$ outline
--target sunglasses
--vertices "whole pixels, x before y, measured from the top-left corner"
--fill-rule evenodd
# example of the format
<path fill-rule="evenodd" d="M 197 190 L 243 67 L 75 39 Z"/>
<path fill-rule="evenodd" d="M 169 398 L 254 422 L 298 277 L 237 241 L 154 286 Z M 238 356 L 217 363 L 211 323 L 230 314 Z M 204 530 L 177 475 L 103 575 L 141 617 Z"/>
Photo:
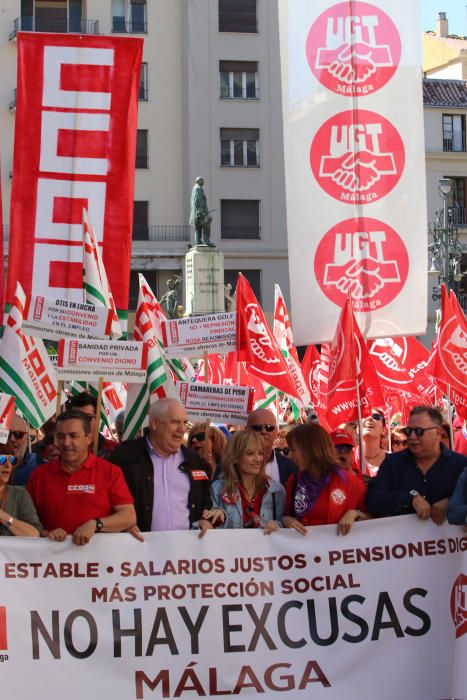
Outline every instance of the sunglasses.
<path fill-rule="evenodd" d="M 27 431 L 19 431 L 15 430 L 9 432 L 9 438 L 13 437 L 18 440 L 22 438 L 26 435 L 27 435 Z"/>
<path fill-rule="evenodd" d="M 376 421 L 385 421 L 384 416 L 381 414 L 376 412 L 371 414 L 371 418 Z"/>
<path fill-rule="evenodd" d="M 348 453 L 352 452 L 353 448 L 353 446 L 349 445 L 335 445 L 335 448 L 337 452 L 344 453 Z"/>
<path fill-rule="evenodd" d="M 205 432 L 199 432 L 199 433 L 192 435 L 189 440 L 190 444 L 196 439 L 199 442 L 201 442 L 205 440 Z"/>
<path fill-rule="evenodd" d="M 394 440 L 393 438 L 392 443 L 395 446 L 406 446 L 407 444 L 407 440 Z"/>
<path fill-rule="evenodd" d="M 253 431 L 258 432 L 262 432 L 263 428 L 266 432 L 272 432 L 276 429 L 276 425 L 272 424 L 254 424 L 250 426 L 249 426 Z"/>
<path fill-rule="evenodd" d="M 430 430 L 437 429 L 440 427 L 438 426 L 433 426 L 428 428 L 418 427 L 413 428 L 411 427 L 406 427 L 402 429 L 402 432 L 409 438 L 412 434 L 413 431 L 417 437 L 422 437 L 426 431 Z"/>
<path fill-rule="evenodd" d="M 0 466 L 4 465 L 8 462 L 13 466 L 17 464 L 17 460 L 16 456 L 12 455 L 0 455 Z"/>

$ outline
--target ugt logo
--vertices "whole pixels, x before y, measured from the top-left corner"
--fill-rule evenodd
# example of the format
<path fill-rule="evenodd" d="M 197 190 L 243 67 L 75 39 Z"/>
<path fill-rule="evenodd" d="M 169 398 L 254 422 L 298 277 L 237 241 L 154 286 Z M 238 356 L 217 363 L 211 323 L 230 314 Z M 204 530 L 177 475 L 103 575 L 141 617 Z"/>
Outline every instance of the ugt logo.
<path fill-rule="evenodd" d="M 405 150 L 401 136 L 393 124 L 379 114 L 366 110 L 351 110 L 332 115 L 318 130 L 310 147 L 310 163 L 313 174 L 318 183 L 327 194 L 341 202 L 366 204 L 379 200 L 393 189 L 401 177 L 405 163 Z"/>
<path fill-rule="evenodd" d="M 463 574 L 460 574 L 454 583 L 451 594 L 451 598 L 450 602 L 451 606 L 451 612 L 456 631 L 456 639 L 467 633 L 467 576 Z"/>
<path fill-rule="evenodd" d="M 323 85 L 337 94 L 346 95 L 366 95 L 380 89 L 392 78 L 399 64 L 401 52 L 401 43 L 399 33 L 394 23 L 387 14 L 373 5 L 362 2 L 343 2 L 334 5 L 320 15 L 311 28 L 307 37 L 306 50 L 307 60 L 314 75 Z"/>
<path fill-rule="evenodd" d="M 322 238 L 316 250 L 314 265 L 315 276 L 324 294 L 338 306 L 342 307 L 348 294 L 353 298 L 355 311 L 370 312 L 382 307 L 393 301 L 403 288 L 407 279 L 409 263 L 406 247 L 397 233 L 385 223 L 371 218 L 355 218 L 344 221 L 330 229 Z"/>

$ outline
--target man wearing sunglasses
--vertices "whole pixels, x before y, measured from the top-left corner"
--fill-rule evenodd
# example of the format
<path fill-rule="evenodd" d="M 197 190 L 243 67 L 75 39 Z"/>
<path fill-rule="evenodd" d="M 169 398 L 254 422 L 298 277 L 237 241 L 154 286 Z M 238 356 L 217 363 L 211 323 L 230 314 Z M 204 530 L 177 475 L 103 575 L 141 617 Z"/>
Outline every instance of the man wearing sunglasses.
<path fill-rule="evenodd" d="M 7 447 L 11 449 L 17 461 L 12 474 L 11 481 L 12 485 L 19 486 L 26 486 L 30 476 L 39 464 L 43 463 L 44 460 L 40 458 L 37 454 L 33 453 L 28 450 L 28 428 L 27 424 L 19 415 L 15 414 L 12 418 L 9 435 L 7 443 Z"/>
<path fill-rule="evenodd" d="M 262 439 L 264 448 L 265 469 L 268 476 L 274 480 L 279 482 L 285 485 L 290 475 L 295 474 L 297 470 L 293 462 L 278 449 L 273 448 L 274 443 L 278 435 L 278 430 L 275 415 L 269 409 L 259 409 L 249 414 L 247 421 L 246 429 L 257 432 Z"/>
<path fill-rule="evenodd" d="M 459 476 L 467 464 L 467 458 L 448 449 L 441 442 L 441 426 L 444 418 L 438 409 L 425 406 L 415 406 L 410 413 L 407 427 L 402 430 L 407 438 L 407 448 L 397 453 L 389 454 L 383 462 L 376 477 L 369 481 L 366 502 L 368 512 L 376 516 L 388 516 L 414 513 L 422 520 L 432 519 L 436 524 L 441 524 L 445 521 L 448 502 Z"/>

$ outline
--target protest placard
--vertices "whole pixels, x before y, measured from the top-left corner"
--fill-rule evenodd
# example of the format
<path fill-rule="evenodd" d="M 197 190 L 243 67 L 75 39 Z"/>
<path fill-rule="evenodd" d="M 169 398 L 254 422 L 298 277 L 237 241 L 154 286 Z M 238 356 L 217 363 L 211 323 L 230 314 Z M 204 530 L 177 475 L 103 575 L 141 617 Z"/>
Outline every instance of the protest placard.
<path fill-rule="evenodd" d="M 22 323 L 22 331 L 29 335 L 42 338 L 78 337 L 83 339 L 91 337 L 104 339 L 109 337 L 112 319 L 112 311 L 106 308 L 64 299 L 28 295 Z"/>
<path fill-rule="evenodd" d="M 178 357 L 182 355 L 195 356 L 201 356 L 204 352 L 225 354 L 236 349 L 236 323 L 235 312 L 229 312 L 177 319 L 164 320 L 161 325 L 164 346 L 168 357 Z"/>
<path fill-rule="evenodd" d="M 210 419 L 215 422 L 234 424 L 246 424 L 248 412 L 253 409 L 253 391 L 252 387 L 213 385 L 214 384 L 179 382 L 176 386 L 180 393 L 180 400 L 184 405 L 190 420 L 199 421 Z"/>
<path fill-rule="evenodd" d="M 30 700 L 33 679 L 36 697 L 57 700 L 133 699 L 238 697 L 243 700 L 285 698 L 289 700 L 439 700 L 443 698 L 464 698 L 467 685 L 465 596 L 466 576 L 465 538 L 460 527 L 423 522 L 412 515 L 356 523 L 347 537 L 339 538 L 333 525 L 309 528 L 306 539 L 285 528 L 266 538 L 261 530 L 220 529 L 199 540 L 196 532 L 146 532 L 144 544 L 138 543 L 128 534 L 97 534 L 86 547 L 76 547 L 69 538 L 59 545 L 42 538 L 3 537 L 0 552 L 0 656 L 3 697 Z"/>
<path fill-rule="evenodd" d="M 141 342 L 111 341 L 60 339 L 59 344 L 57 375 L 59 379 L 71 381 L 94 381 L 101 377 L 109 381 L 117 381 L 122 382 L 129 381 L 142 383 L 146 381 L 147 355 L 147 344 Z"/>

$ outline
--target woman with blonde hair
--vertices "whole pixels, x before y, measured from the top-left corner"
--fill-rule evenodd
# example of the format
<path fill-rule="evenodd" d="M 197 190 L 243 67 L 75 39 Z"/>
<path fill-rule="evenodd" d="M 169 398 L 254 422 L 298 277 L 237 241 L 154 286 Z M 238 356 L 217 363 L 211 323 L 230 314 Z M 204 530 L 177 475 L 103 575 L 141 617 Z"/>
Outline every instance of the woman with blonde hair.
<path fill-rule="evenodd" d="M 307 531 L 305 526 L 329 524 L 338 524 L 338 534 L 348 534 L 354 521 L 362 517 L 366 489 L 364 483 L 351 471 L 347 471 L 338 466 L 336 453 L 331 438 L 324 428 L 315 422 L 298 426 L 288 433 L 289 456 L 298 466 L 298 474 L 290 477 L 286 485 L 286 515 L 283 521 L 285 527 L 294 528 L 301 534 L 305 535 Z"/>
<path fill-rule="evenodd" d="M 279 483 L 270 479 L 265 472 L 263 442 L 260 436 L 253 431 L 242 431 L 234 434 L 227 444 L 222 459 L 222 477 L 212 484 L 213 511 L 204 513 L 203 517 L 209 516 L 213 523 L 217 520 L 226 528 L 261 528 L 266 535 L 280 528 L 284 513 L 285 495 L 284 487 Z"/>
<path fill-rule="evenodd" d="M 207 421 L 195 423 L 191 428 L 189 432 L 187 441 L 188 447 L 195 451 L 207 461 L 211 469 L 211 479 L 213 478 L 217 467 L 221 461 L 222 455 L 227 444 L 227 438 L 221 430 Z"/>

